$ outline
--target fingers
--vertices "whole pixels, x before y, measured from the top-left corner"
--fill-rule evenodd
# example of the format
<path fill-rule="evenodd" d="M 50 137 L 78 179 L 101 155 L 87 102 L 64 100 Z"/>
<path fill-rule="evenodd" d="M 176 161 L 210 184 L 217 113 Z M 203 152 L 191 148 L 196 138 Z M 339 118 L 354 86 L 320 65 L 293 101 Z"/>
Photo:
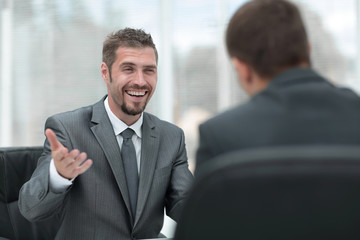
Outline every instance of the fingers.
<path fill-rule="evenodd" d="M 68 174 L 69 178 L 70 179 L 74 178 L 88 170 L 92 165 L 92 161 L 91 159 L 87 159 L 85 162 L 86 157 L 86 153 L 82 153 L 66 167 L 66 169 L 69 175 Z"/>
<path fill-rule="evenodd" d="M 92 161 L 93 160 L 89 159 L 87 160 L 80 166 L 75 169 L 74 172 L 76 175 L 76 176 L 81 174 L 88 170 L 92 165 Z"/>
<path fill-rule="evenodd" d="M 53 157 L 54 161 L 60 161 L 64 159 L 68 153 L 68 149 L 66 148 L 58 141 L 56 136 L 54 132 L 50 129 L 46 129 L 45 133 L 48 140 L 50 144 L 52 159 Z"/>
<path fill-rule="evenodd" d="M 50 144 L 52 155 L 56 169 L 61 176 L 68 179 L 72 179 L 85 172 L 91 167 L 92 163 L 91 159 L 86 160 L 88 154 L 84 153 L 80 153 L 80 151 L 76 149 L 69 152 L 67 148 L 66 148 L 58 141 L 56 136 L 54 132 L 50 129 L 46 129 L 45 133 L 48 140 Z"/>
<path fill-rule="evenodd" d="M 74 163 L 76 159 L 79 155 L 79 150 L 75 150 L 77 149 L 73 150 L 69 153 L 68 153 L 64 151 L 55 153 L 53 157 L 54 161 L 56 161 L 64 168 L 65 168 Z"/>
<path fill-rule="evenodd" d="M 64 146 L 58 141 L 54 132 L 50 129 L 46 129 L 45 133 L 48 140 L 50 144 L 52 152 L 53 151 L 55 151 Z"/>
<path fill-rule="evenodd" d="M 87 159 L 87 154 L 83 152 L 84 153 L 80 153 L 78 150 L 74 150 L 72 151 L 71 151 L 67 158 L 63 160 L 66 167 L 70 167 L 74 169 L 81 165 L 82 162 Z"/>
<path fill-rule="evenodd" d="M 63 158 L 59 161 L 55 162 L 55 164 L 56 168 L 60 175 L 68 179 L 72 179 L 83 173 L 88 170 L 91 166 L 92 164 L 92 160 L 90 159 L 86 160 L 87 156 L 87 154 L 83 152 L 84 153 L 80 153 L 79 150 L 75 149 L 76 150 L 73 150 L 69 153 Z"/>
<path fill-rule="evenodd" d="M 76 150 L 72 150 L 64 160 L 63 160 L 66 166 L 74 164 L 75 166 L 77 161 L 79 165 L 80 164 L 79 160 L 76 159 L 79 159 L 80 157 L 81 154 L 81 156 L 85 154 L 86 157 L 86 154 L 84 153 L 80 154 L 80 153 L 79 150 L 75 149 Z M 83 160 L 85 160 L 84 158 Z"/>
<path fill-rule="evenodd" d="M 75 174 L 76 176 L 83 173 L 88 169 L 90 168 L 92 164 L 92 160 L 90 159 L 86 160 L 87 156 L 87 154 L 83 152 L 83 153 L 77 155 L 76 157 L 71 164 L 68 165 L 68 166 L 72 171 L 74 176 Z"/>
<path fill-rule="evenodd" d="M 59 149 L 55 151 L 52 151 L 52 156 L 55 161 L 62 161 L 65 157 L 66 159 L 66 157 L 68 153 L 68 149 L 63 147 L 64 148 Z"/>

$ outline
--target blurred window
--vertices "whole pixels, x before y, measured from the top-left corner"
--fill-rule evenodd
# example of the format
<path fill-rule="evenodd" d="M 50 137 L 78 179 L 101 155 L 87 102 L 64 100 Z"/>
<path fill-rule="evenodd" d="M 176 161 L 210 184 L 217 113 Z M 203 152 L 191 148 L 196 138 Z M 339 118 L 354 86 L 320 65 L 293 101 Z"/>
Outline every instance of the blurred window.
<path fill-rule="evenodd" d="M 128 1 L 106 0 L 99 1 L 87 0 L 1 0 L 0 4 L 1 30 L 0 39 L 1 53 L 0 64 L 1 82 L 0 97 L 0 146 L 41 145 L 44 140 L 43 128 L 46 118 L 53 114 L 92 104 L 106 94 L 106 87 L 100 74 L 102 43 L 108 33 L 124 27 L 141 28 L 152 35 L 159 51 L 159 76 L 157 89 L 146 110 L 182 127 L 185 131 L 189 158 L 192 165 L 197 147 L 197 128 L 199 123 L 231 106 L 245 101 L 247 97 L 238 84 L 224 46 L 224 33 L 229 18 L 245 0 L 148 0 Z M 300 6 L 307 28 L 312 49 L 312 63 L 314 68 L 337 84 L 348 86 L 360 92 L 359 21 L 359 0 L 293 0 Z"/>
<path fill-rule="evenodd" d="M 159 77 L 156 91 L 146 110 L 176 124 L 184 129 L 190 166 L 193 170 L 195 154 L 198 142 L 197 129 L 201 122 L 227 108 L 245 101 L 247 97 L 238 84 L 224 46 L 224 33 L 228 20 L 244 0 L 142 0 L 132 1 L 104 0 L 100 1 L 88 0 L 1 0 L 0 5 L 1 24 L 0 29 L 0 146 L 21 146 L 42 145 L 44 140 L 43 128 L 46 118 L 54 114 L 95 103 L 106 94 L 106 87 L 100 74 L 102 44 L 107 34 L 124 27 L 141 28 L 152 34 L 159 53 Z M 293 0 L 300 6 L 307 28 L 312 49 L 312 63 L 314 68 L 337 84 L 348 86 L 360 93 L 360 1 L 352 0 Z M 165 227 L 172 229 L 174 225 L 165 221 Z"/>

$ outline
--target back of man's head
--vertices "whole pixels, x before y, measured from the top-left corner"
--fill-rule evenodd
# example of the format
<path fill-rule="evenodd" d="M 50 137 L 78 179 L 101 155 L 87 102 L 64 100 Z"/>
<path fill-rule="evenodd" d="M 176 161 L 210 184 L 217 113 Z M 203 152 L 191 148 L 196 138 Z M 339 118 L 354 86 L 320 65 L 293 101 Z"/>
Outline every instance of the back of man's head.
<path fill-rule="evenodd" d="M 241 6 L 235 13 L 231 19 L 227 28 L 226 39 L 227 48 L 230 56 L 238 59 L 250 65 L 257 74 L 262 77 L 270 78 L 282 71 L 286 69 L 304 64 L 310 64 L 309 49 L 307 35 L 305 29 L 299 10 L 294 4 L 284 0 L 252 0 Z"/>

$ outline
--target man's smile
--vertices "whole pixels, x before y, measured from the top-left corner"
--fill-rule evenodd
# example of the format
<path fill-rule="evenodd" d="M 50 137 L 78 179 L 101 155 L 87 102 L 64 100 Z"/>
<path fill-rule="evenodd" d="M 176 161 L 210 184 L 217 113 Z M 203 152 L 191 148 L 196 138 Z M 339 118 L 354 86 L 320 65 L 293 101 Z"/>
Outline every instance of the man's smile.
<path fill-rule="evenodd" d="M 124 91 L 129 95 L 135 97 L 142 97 L 146 95 L 147 91 L 141 91 L 137 90 L 139 91 L 129 90 Z"/>

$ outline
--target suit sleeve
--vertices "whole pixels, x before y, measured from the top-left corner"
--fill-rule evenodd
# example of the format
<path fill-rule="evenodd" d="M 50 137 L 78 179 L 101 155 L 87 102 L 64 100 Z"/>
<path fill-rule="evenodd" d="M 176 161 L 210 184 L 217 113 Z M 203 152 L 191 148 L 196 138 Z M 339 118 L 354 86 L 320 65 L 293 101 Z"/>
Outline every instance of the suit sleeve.
<path fill-rule="evenodd" d="M 65 192 L 59 193 L 52 192 L 49 186 L 49 176 L 51 156 L 51 151 L 49 141 L 45 140 L 43 153 L 42 154 L 38 161 L 38 165 L 29 181 L 24 184 L 21 189 L 19 195 L 19 201 L 18 203 L 20 211 L 24 217 L 31 221 L 38 221 L 46 219 L 56 214 L 60 213 L 67 194 L 71 187 L 66 190 Z M 54 131 L 59 141 L 66 147 L 70 148 L 68 141 L 66 141 L 66 132 L 60 121 L 53 117 L 50 117 L 46 122 L 45 129 L 49 128 Z"/>
<path fill-rule="evenodd" d="M 173 163 L 172 172 L 166 199 L 166 209 L 167 215 L 177 222 L 178 222 L 184 203 L 188 195 L 189 190 L 193 180 L 193 176 L 189 169 L 188 164 L 186 151 L 185 146 L 185 139 L 184 134 L 181 129 L 181 134 L 179 148 L 177 155 Z"/>

